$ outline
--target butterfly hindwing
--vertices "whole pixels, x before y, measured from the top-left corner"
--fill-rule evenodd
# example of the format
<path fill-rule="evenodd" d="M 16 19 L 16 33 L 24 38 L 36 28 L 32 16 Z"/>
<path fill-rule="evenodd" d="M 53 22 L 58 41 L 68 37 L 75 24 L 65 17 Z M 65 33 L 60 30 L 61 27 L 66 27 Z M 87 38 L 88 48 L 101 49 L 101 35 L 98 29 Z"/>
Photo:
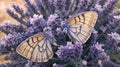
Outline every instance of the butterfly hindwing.
<path fill-rule="evenodd" d="M 52 49 L 51 44 L 48 39 L 46 39 L 43 33 L 39 33 L 39 34 L 34 35 L 28 38 L 19 45 L 18 46 L 16 50 L 18 54 L 19 54 L 24 57 L 28 59 L 31 59 L 32 61 L 39 62 L 46 62 L 53 57 L 53 53 Z"/>
<path fill-rule="evenodd" d="M 69 19 L 68 23 L 70 26 L 70 28 L 68 32 L 69 32 L 68 35 L 70 38 L 74 38 L 75 42 L 76 40 L 82 42 L 80 43 L 85 43 L 89 38 L 91 34 L 91 31 L 95 24 L 97 19 L 98 15 L 96 12 L 92 11 L 86 11 L 88 12 L 81 13 Z"/>

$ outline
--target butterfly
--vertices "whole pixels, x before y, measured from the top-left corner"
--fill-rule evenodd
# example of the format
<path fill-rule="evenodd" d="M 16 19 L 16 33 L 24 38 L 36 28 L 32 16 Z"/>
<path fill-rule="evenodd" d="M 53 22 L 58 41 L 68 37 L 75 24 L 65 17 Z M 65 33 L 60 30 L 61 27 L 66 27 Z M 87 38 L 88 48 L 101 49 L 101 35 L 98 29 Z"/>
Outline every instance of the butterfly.
<path fill-rule="evenodd" d="M 76 42 L 77 41 L 83 44 L 88 40 L 91 35 L 92 30 L 95 25 L 95 24 L 97 20 L 98 16 L 97 12 L 93 11 L 88 11 L 81 13 L 71 17 L 67 22 L 68 23 L 64 24 L 66 23 L 62 24 L 64 28 L 64 30 L 63 30 L 73 42 Z"/>
<path fill-rule="evenodd" d="M 16 49 L 16 52 L 22 56 L 28 59 L 30 59 L 35 62 L 46 62 L 53 57 L 54 54 L 52 48 L 51 44 L 55 45 L 56 47 L 57 45 L 56 41 L 55 43 L 56 40 L 52 34 L 51 32 L 51 28 L 50 27 L 46 27 L 43 32 L 44 33 L 39 33 L 32 36 L 28 38 L 21 43 L 20 44 Z M 66 25 L 65 23 L 65 28 L 64 28 L 66 32 L 70 38 L 70 39 L 74 39 L 76 41 L 80 41 L 81 43 L 85 43 L 87 41 L 91 34 L 91 31 L 95 24 L 97 19 L 98 15 L 96 12 L 92 11 L 88 11 L 88 12 L 78 14 L 75 16 L 74 16 L 69 19 L 68 20 Z"/>
<path fill-rule="evenodd" d="M 22 56 L 33 61 L 34 62 L 46 62 L 53 57 L 54 54 L 52 48 L 51 44 L 55 45 L 56 46 L 57 46 L 56 42 L 54 41 L 56 41 L 51 32 L 51 28 L 50 27 L 46 27 L 45 26 L 44 31 L 43 33 L 39 33 L 32 36 L 28 38 L 19 44 L 16 49 L 16 52 Z"/>

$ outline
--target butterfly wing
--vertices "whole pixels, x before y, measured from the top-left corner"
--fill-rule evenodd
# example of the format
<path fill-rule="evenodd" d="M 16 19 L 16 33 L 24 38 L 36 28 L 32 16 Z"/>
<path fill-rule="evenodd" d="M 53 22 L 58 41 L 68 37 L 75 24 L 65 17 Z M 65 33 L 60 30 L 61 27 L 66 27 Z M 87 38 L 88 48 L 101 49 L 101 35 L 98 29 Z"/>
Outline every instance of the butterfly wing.
<path fill-rule="evenodd" d="M 92 11 L 86 11 L 88 12 L 81 13 L 69 19 L 68 23 L 70 26 L 69 30 L 68 31 L 68 35 L 72 40 L 74 38 L 75 41 L 80 41 L 82 44 L 86 42 L 89 38 L 91 34 L 91 31 L 95 24 L 97 19 L 98 15 L 96 12 Z"/>
<path fill-rule="evenodd" d="M 38 33 L 40 34 L 37 34 L 33 36 L 30 37 L 24 41 L 19 45 L 18 44 L 17 50 L 16 48 L 17 53 L 24 57 L 28 59 L 30 59 L 35 62 L 46 62 L 53 57 L 53 53 L 51 45 L 48 39 L 46 39 L 43 33 Z"/>

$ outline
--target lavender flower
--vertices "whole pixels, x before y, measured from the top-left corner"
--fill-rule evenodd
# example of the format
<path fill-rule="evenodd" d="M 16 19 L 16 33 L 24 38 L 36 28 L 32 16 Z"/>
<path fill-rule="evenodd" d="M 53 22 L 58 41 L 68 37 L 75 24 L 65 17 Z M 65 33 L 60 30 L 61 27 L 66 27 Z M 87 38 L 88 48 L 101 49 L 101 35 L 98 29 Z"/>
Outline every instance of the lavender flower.
<path fill-rule="evenodd" d="M 17 34 L 8 34 L 8 36 L 5 36 L 5 37 L 1 39 L 1 45 L 5 46 L 4 47 L 17 46 L 22 40 L 26 38 L 24 35 L 25 34 L 21 34 L 19 33 Z"/>
<path fill-rule="evenodd" d="M 47 24 L 50 25 L 53 23 L 58 16 L 56 13 L 55 15 L 51 15 L 48 17 Z"/>
<path fill-rule="evenodd" d="M 108 1 L 106 0 L 99 0 L 98 2 L 101 6 L 106 5 L 104 4 Z"/>
<path fill-rule="evenodd" d="M 6 67 L 6 65 L 4 64 L 0 64 L 0 67 Z"/>
<path fill-rule="evenodd" d="M 120 41 L 120 35 L 119 34 L 115 32 L 116 33 L 111 32 L 111 34 L 107 34 L 110 36 L 119 43 Z"/>
<path fill-rule="evenodd" d="M 37 14 L 37 12 L 32 4 L 29 0 L 25 0 L 25 7 L 26 5 L 28 12 L 29 10 L 28 14 L 29 12 L 30 16 L 34 16 L 32 15 Z"/>
<path fill-rule="evenodd" d="M 102 11 L 103 10 L 101 5 L 97 4 L 96 3 L 95 7 L 98 11 Z"/>
<path fill-rule="evenodd" d="M 43 15 L 35 15 L 37 14 L 33 15 L 33 18 L 30 18 L 30 22 L 31 26 L 34 30 L 34 32 L 39 33 L 37 32 L 42 32 L 43 28 L 46 27 L 47 24 L 45 23 L 46 21 L 43 17 Z"/>
<path fill-rule="evenodd" d="M 93 57 L 93 58 L 98 56 L 100 53 L 104 52 L 104 49 L 102 48 L 103 44 L 96 43 L 96 45 L 95 43 L 92 47 L 91 45 L 90 52 L 91 57 Z"/>
<path fill-rule="evenodd" d="M 6 23 L 0 25 L 0 30 L 5 33 L 7 34 L 12 33 L 20 33 L 25 31 L 23 26 L 21 25 L 17 25 L 13 24 L 9 21 L 4 22 Z"/>
<path fill-rule="evenodd" d="M 11 9 L 7 8 L 6 9 L 7 13 L 13 18 L 17 20 L 19 23 L 23 24 L 26 23 L 22 20 L 24 19 L 20 19 L 17 14 L 12 11 Z"/>
<path fill-rule="evenodd" d="M 87 61 L 86 60 L 82 60 L 82 63 L 85 67 L 87 65 Z"/>
<path fill-rule="evenodd" d="M 58 35 L 61 31 L 62 32 L 61 28 L 57 28 L 56 31 Z"/>
<path fill-rule="evenodd" d="M 31 61 L 27 60 L 29 61 L 25 64 L 25 67 L 46 67 L 44 64 L 40 63 L 35 63 Z"/>
<path fill-rule="evenodd" d="M 83 50 L 83 46 L 79 43 L 75 42 L 77 43 L 73 44 L 71 42 L 67 42 L 67 45 L 65 46 L 60 46 L 58 51 L 56 53 L 59 58 L 63 60 L 68 61 L 77 57 L 80 57 L 82 54 Z"/>
<path fill-rule="evenodd" d="M 24 13 L 23 14 L 23 9 L 18 6 L 17 4 L 12 2 L 11 4 L 12 6 L 15 10 L 17 12 L 20 14 L 21 14 L 22 17 Z"/>
<path fill-rule="evenodd" d="M 120 19 L 120 15 L 117 15 L 112 17 L 116 18 L 114 19 Z"/>
<path fill-rule="evenodd" d="M 16 14 L 8 8 L 6 8 L 7 13 L 11 16 L 16 19 L 18 19 L 18 15 Z"/>
<path fill-rule="evenodd" d="M 54 67 L 64 67 L 62 65 L 54 63 L 53 66 Z"/>
<path fill-rule="evenodd" d="M 100 65 L 101 67 L 102 63 L 102 62 L 106 61 L 110 61 L 109 56 L 105 53 L 103 47 L 102 49 L 103 44 L 95 43 L 97 44 L 95 44 L 92 46 L 91 46 L 89 54 L 89 58 L 90 56 L 92 60 L 93 58 L 94 60 L 87 62 L 89 63 L 88 66 L 89 64 L 92 65 L 96 66 Z M 99 63 L 96 63 L 97 62 Z"/>
<path fill-rule="evenodd" d="M 10 33 L 13 28 L 14 30 L 15 25 L 11 24 L 10 21 L 8 21 L 2 25 L 0 25 L 0 28 L 2 32 L 6 33 Z M 11 30 L 10 31 L 10 29 L 11 29 Z M 12 32 L 13 32 L 13 31 L 12 30 Z"/>
<path fill-rule="evenodd" d="M 29 62 L 25 64 L 25 67 L 31 67 L 33 62 L 31 61 L 27 61 Z"/>

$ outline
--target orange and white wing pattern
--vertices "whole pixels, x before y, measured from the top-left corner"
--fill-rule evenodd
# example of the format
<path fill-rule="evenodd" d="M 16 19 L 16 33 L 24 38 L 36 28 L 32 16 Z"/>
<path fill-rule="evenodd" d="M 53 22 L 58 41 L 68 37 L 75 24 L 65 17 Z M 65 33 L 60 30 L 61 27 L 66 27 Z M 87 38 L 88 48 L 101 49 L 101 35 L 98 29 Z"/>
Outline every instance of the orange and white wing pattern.
<path fill-rule="evenodd" d="M 68 24 L 70 25 L 70 28 L 68 32 L 68 36 L 76 41 L 80 41 L 82 44 L 86 42 L 89 38 L 91 34 L 91 31 L 95 24 L 97 19 L 98 15 L 96 12 L 92 11 L 86 11 L 88 12 L 81 13 L 75 16 L 74 16 L 68 20 Z"/>
<path fill-rule="evenodd" d="M 22 56 L 35 62 L 46 62 L 53 57 L 53 53 L 51 45 L 48 39 L 46 39 L 44 34 L 43 33 L 39 33 L 39 34 L 34 35 L 28 38 L 19 45 L 18 46 L 16 50 L 18 54 L 20 54 Z"/>

